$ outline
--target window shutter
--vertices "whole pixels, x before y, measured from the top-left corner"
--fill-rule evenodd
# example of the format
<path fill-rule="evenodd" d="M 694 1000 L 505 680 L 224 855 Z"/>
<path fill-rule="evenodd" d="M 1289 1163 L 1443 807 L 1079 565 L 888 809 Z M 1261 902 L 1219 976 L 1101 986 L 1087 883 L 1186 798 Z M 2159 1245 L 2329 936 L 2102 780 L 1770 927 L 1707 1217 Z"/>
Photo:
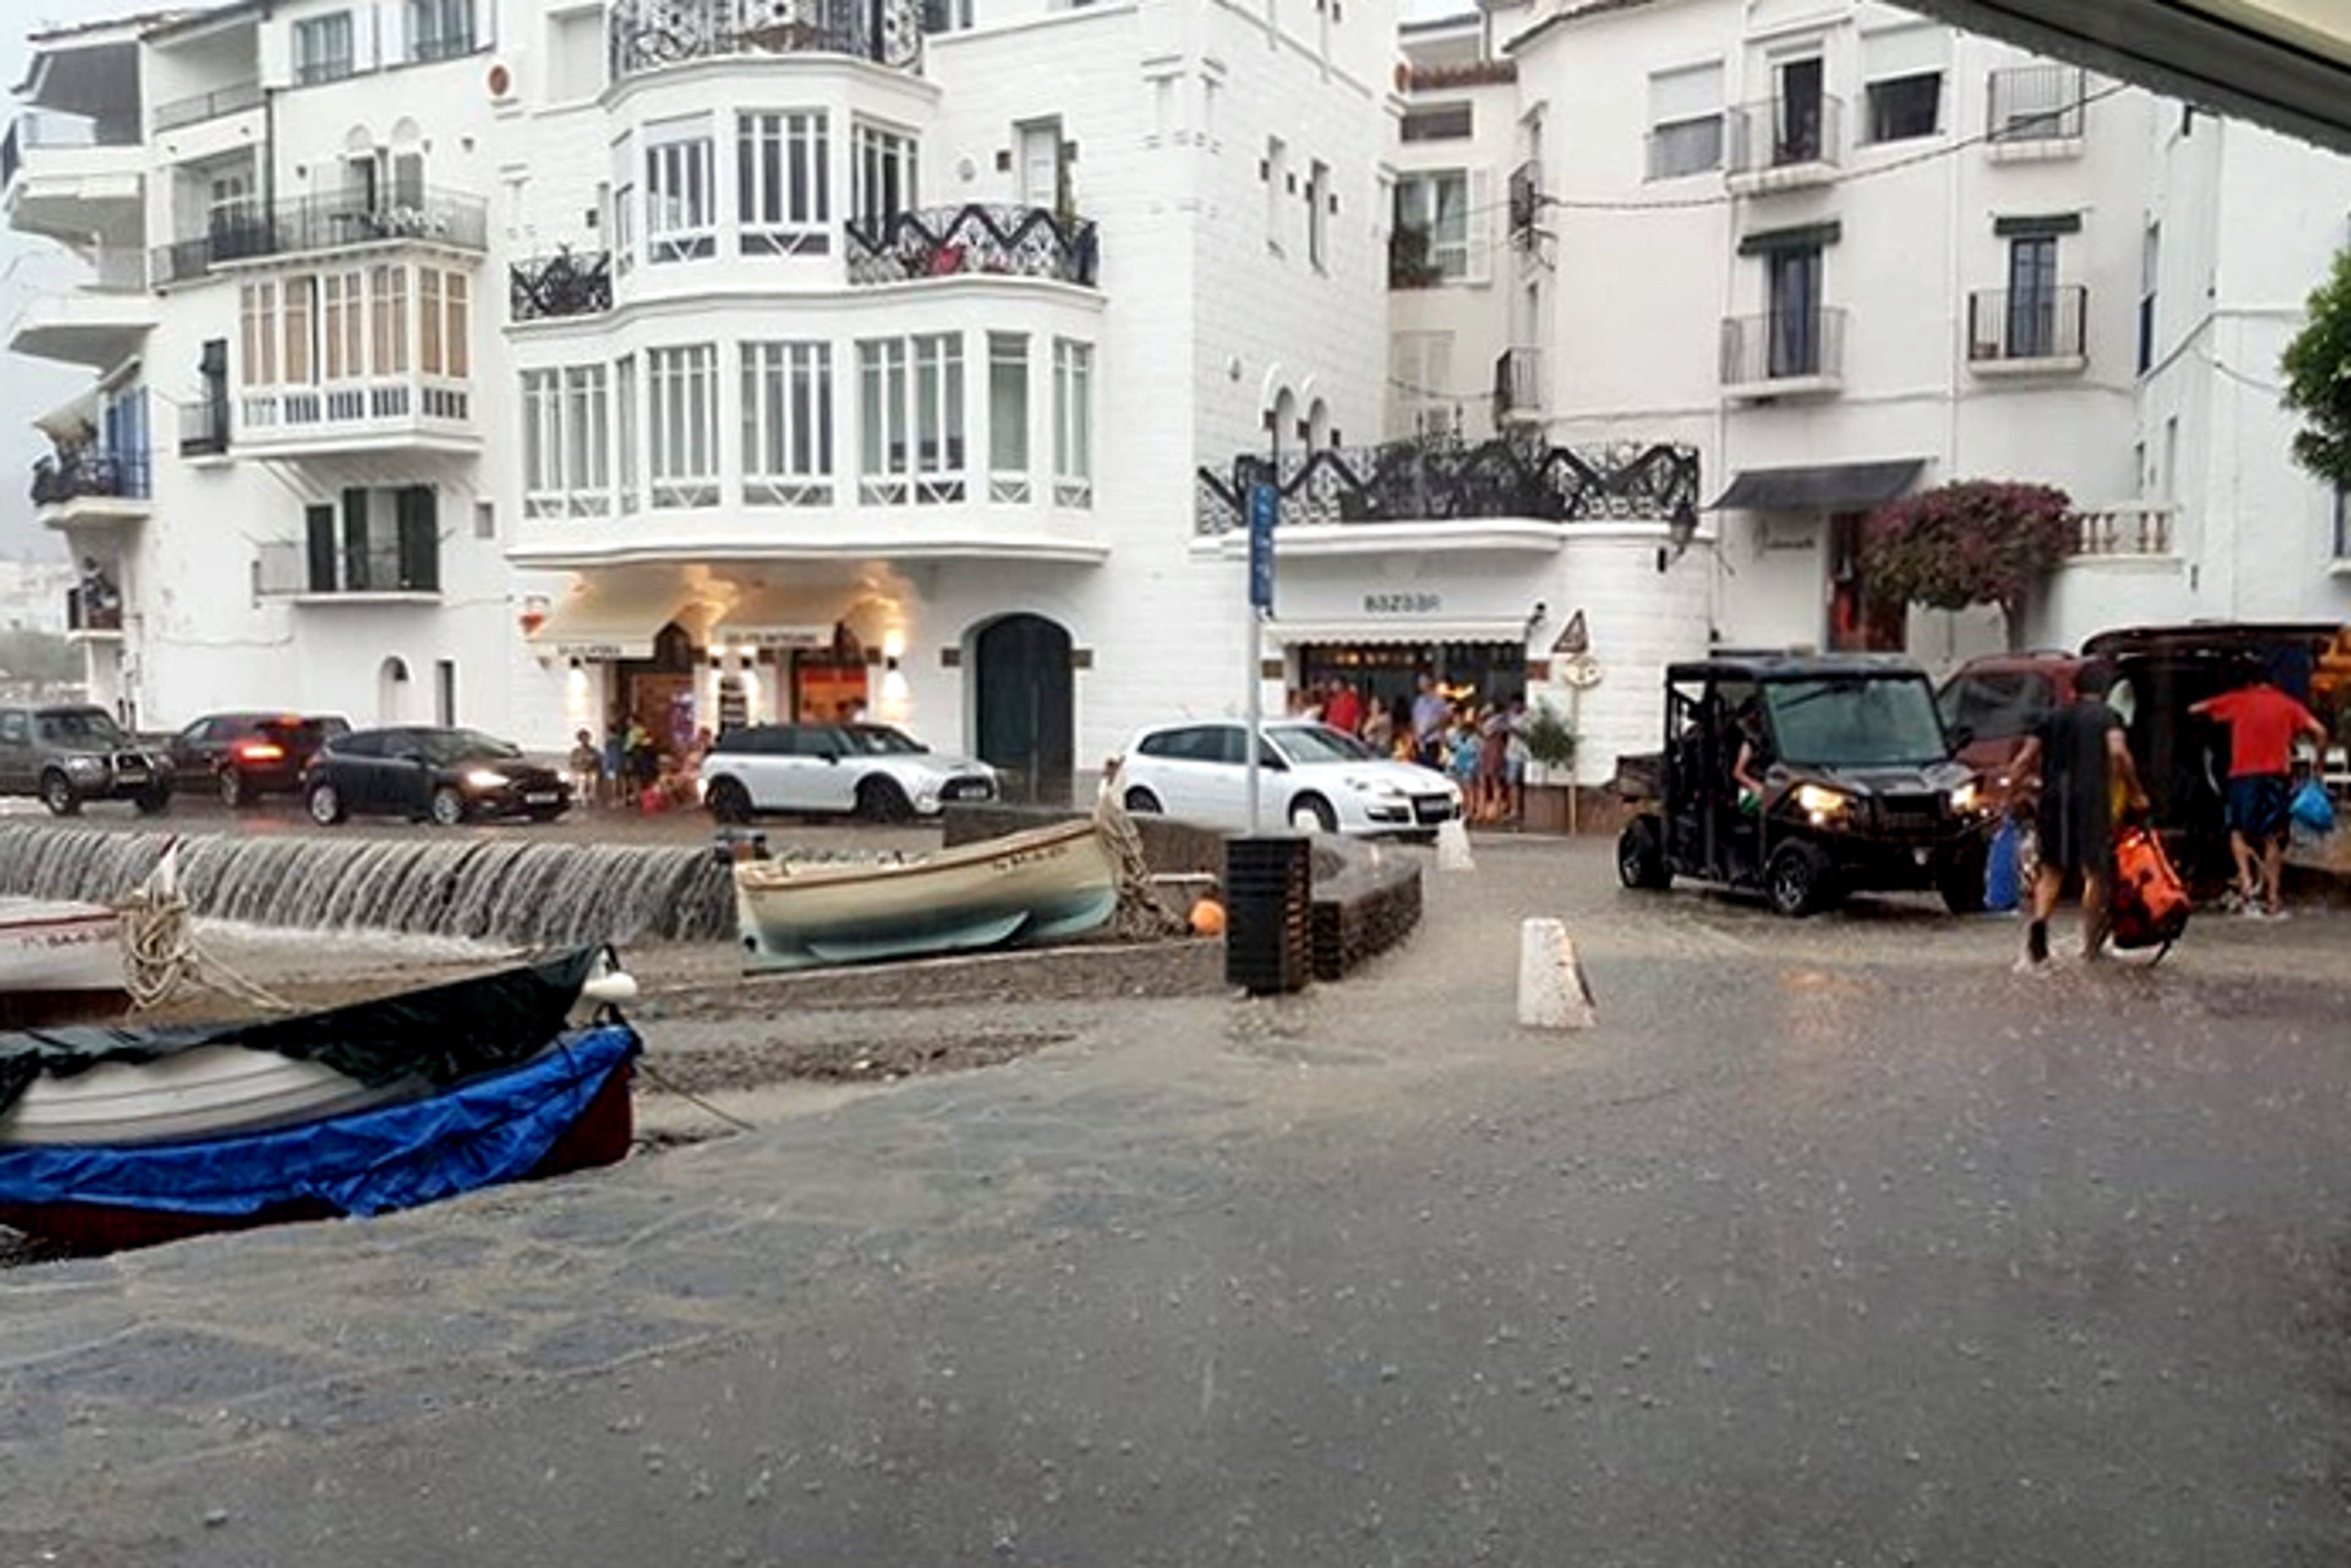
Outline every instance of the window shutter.
<path fill-rule="evenodd" d="M 410 486 L 398 492 L 397 509 L 402 589 L 413 592 L 439 592 L 439 543 L 436 493 L 432 486 Z"/>
<path fill-rule="evenodd" d="M 319 504 L 306 507 L 308 572 L 308 590 L 314 593 L 332 593 L 336 587 L 336 515 L 333 506 Z"/>
<path fill-rule="evenodd" d="M 1497 209 L 1490 171 L 1481 168 L 1471 170 L 1467 191 L 1469 207 L 1467 238 L 1468 251 L 1465 277 L 1471 282 L 1489 282 L 1492 273 L 1492 258 L 1499 242 L 1501 214 Z"/>

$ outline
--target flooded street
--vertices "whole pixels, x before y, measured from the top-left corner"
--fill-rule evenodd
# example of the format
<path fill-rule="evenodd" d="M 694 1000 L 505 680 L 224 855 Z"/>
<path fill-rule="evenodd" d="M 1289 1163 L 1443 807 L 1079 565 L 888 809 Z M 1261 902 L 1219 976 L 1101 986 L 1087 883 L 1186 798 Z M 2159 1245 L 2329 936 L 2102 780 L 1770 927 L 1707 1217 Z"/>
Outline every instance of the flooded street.
<path fill-rule="evenodd" d="M 651 1010 L 649 1064 L 750 1129 L 679 1101 L 665 1152 L 609 1170 L 371 1222 L 293 1228 L 8 1274 L 0 1412 L 0 1561 L 25 1562 L 1031 1563 L 2320 1563 L 2351 1551 L 2343 1509 L 2351 1163 L 2339 1130 L 2351 1080 L 2344 921 L 2200 921 L 2160 968 L 2011 975 L 2012 923 L 1953 920 L 1904 899 L 1796 925 L 1698 893 L 1621 894 L 1600 847 L 1493 842 L 1470 875 L 1431 877 L 1428 927 L 1361 981 L 1260 1004 L 1207 997 L 828 1013 Z M 1566 917 L 1601 1003 L 1597 1032 L 1538 1037 L 1510 1023 L 1519 917 Z M 951 1041 L 998 1064 L 893 1080 L 870 1064 Z M 831 1079 L 756 1083 L 777 1053 L 829 1051 Z"/>

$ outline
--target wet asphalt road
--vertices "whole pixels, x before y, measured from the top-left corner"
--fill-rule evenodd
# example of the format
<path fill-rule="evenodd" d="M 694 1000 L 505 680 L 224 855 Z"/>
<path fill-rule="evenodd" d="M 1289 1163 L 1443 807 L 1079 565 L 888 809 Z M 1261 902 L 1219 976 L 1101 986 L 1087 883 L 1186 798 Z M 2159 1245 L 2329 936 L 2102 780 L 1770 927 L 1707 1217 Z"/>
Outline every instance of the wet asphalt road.
<path fill-rule="evenodd" d="M 2159 970 L 2008 974 L 2014 927 L 1896 902 L 1798 926 L 1701 896 L 1617 893 L 1599 846 L 1485 846 L 1477 873 L 1432 878 L 1428 928 L 1364 980 L 1276 1002 L 1146 1002 L 1059 1018 L 1071 1040 L 1005 1068 L 924 1081 L 589 1178 L 369 1224 L 300 1228 L 0 1277 L 0 1563 L 1106 1564 L 2304 1564 L 2351 1561 L 2351 921 L 2203 922 Z M 1518 919 L 1562 913 L 1583 950 L 1604 1018 L 1593 1033 L 1537 1037 L 1511 1023 Z"/>

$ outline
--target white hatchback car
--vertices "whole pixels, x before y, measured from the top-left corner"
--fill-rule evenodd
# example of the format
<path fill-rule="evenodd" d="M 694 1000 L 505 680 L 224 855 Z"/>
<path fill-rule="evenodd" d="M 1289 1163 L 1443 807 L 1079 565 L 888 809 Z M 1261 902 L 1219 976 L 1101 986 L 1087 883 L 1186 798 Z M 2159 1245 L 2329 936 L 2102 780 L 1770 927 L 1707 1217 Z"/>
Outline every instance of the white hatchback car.
<path fill-rule="evenodd" d="M 1453 782 L 1433 769 L 1382 757 L 1360 742 L 1318 722 L 1284 719 L 1266 723 L 1260 761 L 1261 821 L 1268 826 L 1363 836 L 1391 834 L 1433 835 L 1438 826 L 1461 815 L 1461 794 Z M 1138 734 L 1113 773 L 1112 787 L 1127 810 L 1244 831 L 1249 827 L 1246 787 L 1247 725 L 1235 720 L 1154 726 Z"/>
<path fill-rule="evenodd" d="M 936 815 L 947 801 L 992 801 L 998 790 L 995 771 L 983 762 L 931 753 L 923 743 L 889 724 L 759 724 L 729 730 L 716 739 L 700 766 L 704 803 L 718 822 L 747 823 L 758 813 L 843 813 L 884 822 Z"/>

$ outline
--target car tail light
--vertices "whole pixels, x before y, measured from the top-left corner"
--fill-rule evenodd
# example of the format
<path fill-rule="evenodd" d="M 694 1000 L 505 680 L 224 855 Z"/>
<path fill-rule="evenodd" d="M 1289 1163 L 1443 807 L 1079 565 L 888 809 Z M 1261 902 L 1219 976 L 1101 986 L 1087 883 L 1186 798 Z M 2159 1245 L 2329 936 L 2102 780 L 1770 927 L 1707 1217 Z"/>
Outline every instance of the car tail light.
<path fill-rule="evenodd" d="M 283 760 L 285 756 L 284 748 L 273 742 L 257 741 L 238 742 L 232 749 L 238 760 L 248 762 L 271 762 Z"/>

